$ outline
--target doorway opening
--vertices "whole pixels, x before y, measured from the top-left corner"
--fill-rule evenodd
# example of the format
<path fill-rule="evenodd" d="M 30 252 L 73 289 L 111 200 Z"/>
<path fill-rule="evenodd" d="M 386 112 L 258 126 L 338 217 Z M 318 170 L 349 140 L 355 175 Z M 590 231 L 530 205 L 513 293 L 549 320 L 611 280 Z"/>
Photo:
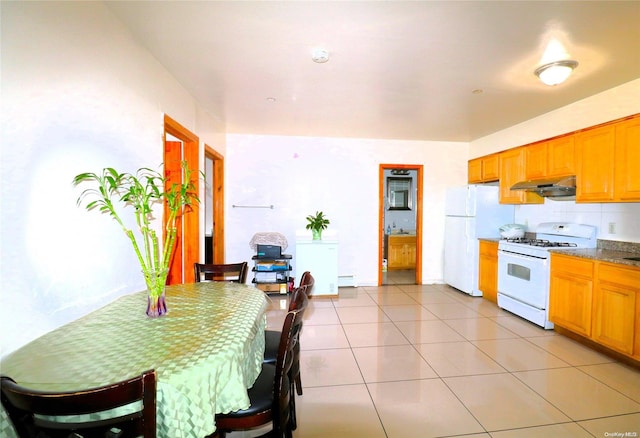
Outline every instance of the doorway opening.
<path fill-rule="evenodd" d="M 199 191 L 200 176 L 199 157 L 199 137 L 165 114 L 164 119 L 164 176 L 168 184 L 175 182 L 182 181 L 184 175 L 181 166 L 182 161 L 185 161 L 192 172 L 193 183 L 197 194 Z M 170 264 L 167 285 L 192 282 L 192 272 L 194 264 L 199 260 L 200 252 L 200 232 L 199 207 L 197 203 L 191 206 L 190 211 L 178 219 L 177 224 L 178 230 L 176 238 L 176 247 Z M 165 207 L 164 218 L 169 217 Z"/>
<path fill-rule="evenodd" d="M 205 263 L 224 264 L 224 157 L 205 143 L 205 176 L 207 183 L 204 202 L 205 208 Z"/>
<path fill-rule="evenodd" d="M 422 268 L 422 214 L 423 192 L 423 166 L 406 164 L 381 164 L 379 168 L 379 246 L 378 269 L 378 285 L 405 284 L 421 284 Z"/>

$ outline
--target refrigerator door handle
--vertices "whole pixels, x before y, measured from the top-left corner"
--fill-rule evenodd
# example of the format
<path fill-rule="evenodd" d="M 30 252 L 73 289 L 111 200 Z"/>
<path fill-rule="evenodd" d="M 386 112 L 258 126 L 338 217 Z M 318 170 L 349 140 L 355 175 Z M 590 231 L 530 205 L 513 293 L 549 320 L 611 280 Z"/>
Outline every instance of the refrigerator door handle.
<path fill-rule="evenodd" d="M 475 220 L 471 219 L 465 221 L 465 237 L 467 249 L 466 248 L 467 255 L 471 254 L 476 243 L 475 238 L 475 230 L 474 232 L 475 224 Z"/>
<path fill-rule="evenodd" d="M 466 215 L 472 217 L 476 216 L 477 200 L 478 200 L 476 188 L 475 186 L 467 186 L 466 195 L 465 209 Z"/>

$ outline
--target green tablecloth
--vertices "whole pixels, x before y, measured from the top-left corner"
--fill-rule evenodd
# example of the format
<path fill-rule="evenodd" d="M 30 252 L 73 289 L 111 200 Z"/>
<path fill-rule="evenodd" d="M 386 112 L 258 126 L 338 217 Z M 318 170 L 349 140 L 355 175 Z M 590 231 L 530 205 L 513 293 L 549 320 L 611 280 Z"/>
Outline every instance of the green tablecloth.
<path fill-rule="evenodd" d="M 44 335 L 9 355 L 0 362 L 0 372 L 11 377 L 20 384 L 29 388 L 52 391 L 69 391 L 104 385 L 135 376 L 148 369 L 156 369 L 158 378 L 157 403 L 158 436 L 172 438 L 205 436 L 215 430 L 214 413 L 245 409 L 249 406 L 246 388 L 252 386 L 260 371 L 263 360 L 267 299 L 261 290 L 247 285 L 217 282 L 167 286 L 166 300 L 169 313 L 161 318 L 149 319 L 145 313 L 147 300 L 146 291 L 122 297 L 100 309 Z M 0 436 L 15 436 L 4 411 L 0 409 Z"/>

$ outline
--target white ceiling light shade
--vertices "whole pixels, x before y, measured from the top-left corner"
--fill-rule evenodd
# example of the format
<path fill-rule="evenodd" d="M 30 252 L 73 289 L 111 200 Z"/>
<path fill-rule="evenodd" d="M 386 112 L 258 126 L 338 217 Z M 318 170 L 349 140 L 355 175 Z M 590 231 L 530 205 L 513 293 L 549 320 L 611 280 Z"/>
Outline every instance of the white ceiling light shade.
<path fill-rule="evenodd" d="M 551 86 L 557 85 L 563 83 L 571 74 L 574 69 L 578 66 L 578 62 L 573 60 L 561 60 L 542 65 L 537 68 L 534 72 L 544 84 Z"/>
<path fill-rule="evenodd" d="M 316 48 L 312 50 L 312 60 L 317 63 L 324 63 L 328 61 L 329 59 L 329 54 L 327 50 L 322 48 Z"/>

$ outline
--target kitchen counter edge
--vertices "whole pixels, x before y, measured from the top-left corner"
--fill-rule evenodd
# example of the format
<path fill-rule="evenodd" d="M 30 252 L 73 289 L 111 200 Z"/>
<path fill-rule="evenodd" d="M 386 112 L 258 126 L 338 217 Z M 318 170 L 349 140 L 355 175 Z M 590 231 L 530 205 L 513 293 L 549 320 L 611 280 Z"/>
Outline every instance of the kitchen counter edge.
<path fill-rule="evenodd" d="M 502 239 L 498 237 L 487 238 L 483 237 L 478 237 L 480 238 L 476 238 L 480 241 L 485 241 L 497 243 Z"/>
<path fill-rule="evenodd" d="M 598 241 L 598 247 L 590 249 L 568 249 L 564 248 L 560 249 L 550 249 L 550 252 L 572 256 L 582 258 L 592 259 L 597 261 L 629 266 L 633 267 L 640 268 L 640 261 L 629 260 L 625 260 L 626 257 L 640 257 L 640 244 L 638 244 L 638 251 L 636 252 L 634 247 L 626 248 L 622 250 L 615 248 L 611 248 L 606 245 L 601 245 L 601 241 Z M 629 251 L 628 249 L 632 249 L 634 251 Z"/>

